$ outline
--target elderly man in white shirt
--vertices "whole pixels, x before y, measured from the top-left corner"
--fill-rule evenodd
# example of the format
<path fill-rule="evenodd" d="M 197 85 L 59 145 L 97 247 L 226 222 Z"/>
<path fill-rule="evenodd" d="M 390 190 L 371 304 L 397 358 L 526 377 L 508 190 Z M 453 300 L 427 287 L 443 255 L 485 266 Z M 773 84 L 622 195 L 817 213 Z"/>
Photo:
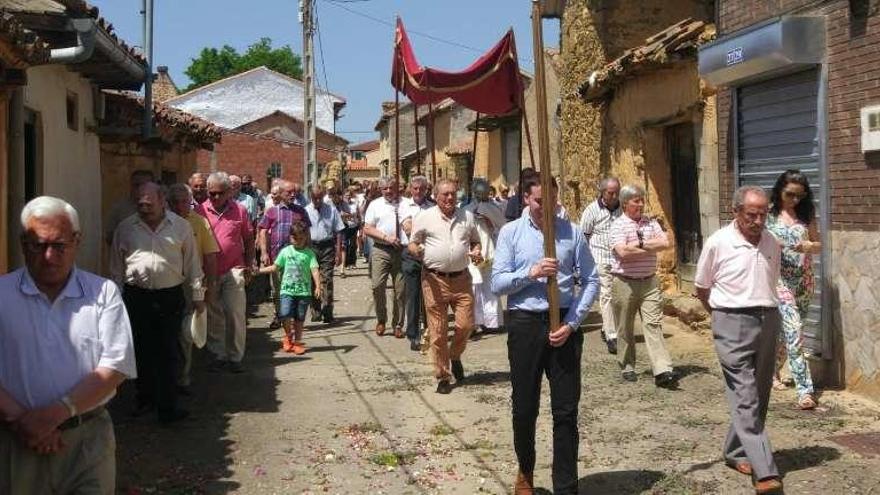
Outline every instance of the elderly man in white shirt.
<path fill-rule="evenodd" d="M 205 310 L 202 266 L 192 229 L 187 220 L 165 210 L 164 194 L 156 183 L 148 183 L 140 187 L 138 195 L 138 214 L 128 217 L 117 228 L 110 253 L 112 278 L 123 288 L 123 298 L 132 324 L 138 368 L 136 415 L 157 407 L 160 422 L 169 423 L 185 419 L 189 413 L 177 407 L 177 383 L 180 355 L 178 344 L 186 302 L 182 284 L 188 284 L 192 291 L 192 304 L 195 311 L 201 312 Z"/>
<path fill-rule="evenodd" d="M 731 422 L 723 448 L 724 461 L 733 469 L 752 478 L 756 494 L 776 493 L 782 490 L 782 482 L 773 458 L 772 449 L 765 427 L 775 365 L 776 341 L 781 329 L 781 323 L 776 288 L 780 273 L 782 247 L 765 227 L 768 211 L 768 197 L 760 186 L 742 186 L 734 194 L 734 221 L 708 238 L 701 252 L 694 281 L 698 297 L 711 314 L 714 342 L 725 379 L 726 393 L 731 415 Z"/>
<path fill-rule="evenodd" d="M 80 237 L 78 214 L 72 206 L 60 199 L 44 196 L 31 200 L 22 210 L 21 221 L 24 233 L 21 240 L 26 267 L 0 277 L 0 367 L 0 467 L 0 494 L 91 493 L 111 494 L 115 492 L 115 443 L 111 418 L 104 407 L 123 380 L 136 376 L 131 328 L 118 288 L 110 281 L 76 268 L 75 263 Z"/>
<path fill-rule="evenodd" d="M 392 306 L 392 322 L 395 337 L 403 339 L 404 303 L 404 283 L 402 271 L 403 230 L 401 224 L 401 215 L 396 182 L 386 176 L 377 181 L 383 197 L 370 201 L 364 216 L 364 234 L 374 240 L 371 250 L 371 281 L 377 319 L 375 331 L 378 336 L 384 335 L 387 319 L 387 310 L 385 289 L 388 276 L 392 278 L 394 296 Z"/>
<path fill-rule="evenodd" d="M 599 186 L 599 197 L 585 208 L 580 219 L 580 227 L 587 240 L 599 274 L 600 282 L 600 289 L 599 306 L 602 318 L 601 336 L 606 343 L 609 354 L 617 354 L 617 330 L 612 303 L 611 290 L 613 283 L 613 277 L 611 270 L 614 258 L 611 243 L 611 225 L 622 213 L 619 199 L 620 185 L 619 179 L 612 177 L 601 179 Z"/>

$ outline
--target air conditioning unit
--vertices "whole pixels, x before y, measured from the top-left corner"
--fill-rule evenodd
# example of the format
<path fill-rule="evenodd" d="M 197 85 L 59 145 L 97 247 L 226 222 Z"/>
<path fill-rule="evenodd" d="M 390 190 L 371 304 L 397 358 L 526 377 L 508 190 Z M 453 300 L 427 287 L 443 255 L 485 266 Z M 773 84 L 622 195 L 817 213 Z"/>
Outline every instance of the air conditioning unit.
<path fill-rule="evenodd" d="M 863 107 L 861 110 L 861 148 L 863 153 L 880 151 L 880 105 L 873 105 L 875 106 Z"/>

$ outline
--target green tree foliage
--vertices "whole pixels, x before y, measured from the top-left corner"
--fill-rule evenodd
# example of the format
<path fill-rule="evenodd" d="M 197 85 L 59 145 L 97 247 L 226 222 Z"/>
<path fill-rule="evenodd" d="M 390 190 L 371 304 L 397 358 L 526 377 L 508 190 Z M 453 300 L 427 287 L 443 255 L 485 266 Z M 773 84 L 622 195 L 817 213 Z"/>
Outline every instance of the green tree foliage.
<path fill-rule="evenodd" d="M 301 79 L 302 75 L 301 59 L 299 55 L 294 54 L 290 46 L 286 45 L 279 48 L 273 48 L 271 39 L 263 37 L 257 42 L 249 46 L 247 50 L 241 54 L 233 47 L 226 45 L 219 49 L 215 48 L 203 48 L 198 57 L 191 60 L 191 64 L 184 72 L 193 83 L 185 90 L 187 91 L 224 78 L 262 66 L 297 79 Z"/>

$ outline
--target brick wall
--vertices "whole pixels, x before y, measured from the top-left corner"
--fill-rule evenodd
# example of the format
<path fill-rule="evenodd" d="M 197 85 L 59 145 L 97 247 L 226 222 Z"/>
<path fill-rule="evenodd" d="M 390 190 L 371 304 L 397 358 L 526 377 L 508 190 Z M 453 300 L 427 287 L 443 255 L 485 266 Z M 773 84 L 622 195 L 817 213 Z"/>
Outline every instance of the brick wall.
<path fill-rule="evenodd" d="M 831 202 L 830 207 L 832 227 L 836 230 L 863 231 L 880 229 L 880 153 L 862 154 L 860 148 L 860 107 L 880 103 L 880 52 L 876 48 L 880 43 L 880 8 L 874 0 L 866 16 L 851 15 L 849 0 L 818 1 L 798 0 L 721 0 L 719 11 L 719 35 L 725 35 L 765 19 L 787 13 L 827 16 L 827 54 L 829 65 L 828 90 L 828 124 L 827 139 Z M 732 144 L 729 131 L 732 90 L 722 88 L 719 92 L 718 130 L 721 174 L 720 183 L 722 211 L 729 214 L 729 206 L 734 184 L 732 173 Z"/>
<path fill-rule="evenodd" d="M 303 122 L 285 113 L 279 111 L 239 127 L 235 130 L 248 133 L 262 134 L 289 141 L 302 141 L 305 132 Z M 346 140 L 329 132 L 317 129 L 316 135 L 319 147 L 329 150 L 344 149 L 348 143 Z M 320 158 L 319 162 L 324 163 Z"/>
<path fill-rule="evenodd" d="M 268 190 L 266 175 L 268 167 L 273 163 L 280 163 L 284 179 L 302 183 L 303 177 L 303 147 L 298 143 L 280 140 L 269 136 L 224 132 L 221 143 L 216 144 L 213 151 L 199 150 L 197 157 L 197 170 L 207 172 L 219 170 L 239 175 L 250 174 L 262 190 Z M 326 163 L 337 158 L 336 153 L 318 149 L 318 159 L 319 163 Z"/>

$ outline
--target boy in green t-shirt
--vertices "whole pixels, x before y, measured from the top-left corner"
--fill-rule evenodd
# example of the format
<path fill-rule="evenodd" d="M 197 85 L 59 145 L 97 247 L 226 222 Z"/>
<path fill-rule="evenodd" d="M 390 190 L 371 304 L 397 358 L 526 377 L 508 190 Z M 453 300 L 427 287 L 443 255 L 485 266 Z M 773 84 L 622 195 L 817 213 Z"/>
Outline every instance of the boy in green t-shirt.
<path fill-rule="evenodd" d="M 303 222 L 294 222 L 290 229 L 290 244 L 282 249 L 278 254 L 274 264 L 260 269 L 260 273 L 270 273 L 278 270 L 282 272 L 280 288 L 280 305 L 279 317 L 282 321 L 285 334 L 282 345 L 283 351 L 301 355 L 307 351 L 302 341 L 303 325 L 310 304 L 313 284 L 315 288 L 314 298 L 321 299 L 318 264 L 315 252 L 309 247 L 309 230 Z M 291 342 L 291 332 L 294 338 Z"/>

